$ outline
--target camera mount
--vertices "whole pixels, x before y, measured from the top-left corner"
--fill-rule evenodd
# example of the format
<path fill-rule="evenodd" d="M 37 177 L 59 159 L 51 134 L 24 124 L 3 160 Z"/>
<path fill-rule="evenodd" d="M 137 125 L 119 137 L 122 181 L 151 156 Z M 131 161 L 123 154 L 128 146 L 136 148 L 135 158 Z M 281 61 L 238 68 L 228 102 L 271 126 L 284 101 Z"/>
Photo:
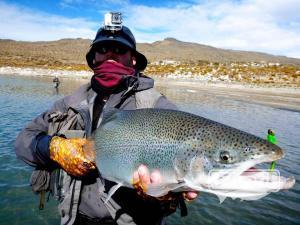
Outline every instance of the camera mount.
<path fill-rule="evenodd" d="M 104 30 L 112 31 L 112 32 L 121 30 L 122 28 L 122 14 L 119 12 L 108 12 L 110 13 L 106 13 L 104 19 Z"/>

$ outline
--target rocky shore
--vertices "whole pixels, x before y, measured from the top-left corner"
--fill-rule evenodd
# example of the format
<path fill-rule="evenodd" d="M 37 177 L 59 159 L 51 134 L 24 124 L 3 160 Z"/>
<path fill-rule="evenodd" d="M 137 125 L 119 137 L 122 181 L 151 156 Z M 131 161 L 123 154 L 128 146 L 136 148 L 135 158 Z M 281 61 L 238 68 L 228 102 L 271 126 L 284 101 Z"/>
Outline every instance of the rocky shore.
<path fill-rule="evenodd" d="M 300 86 L 296 85 L 291 85 L 278 83 L 252 82 L 231 80 L 230 78 L 222 79 L 216 77 L 215 75 L 203 74 L 196 76 L 195 74 L 187 73 L 181 73 L 183 74 L 178 73 L 167 73 L 150 74 L 156 81 L 156 85 L 158 88 L 163 87 L 171 87 L 175 89 L 184 89 L 184 91 L 196 93 L 200 95 L 213 95 L 217 97 L 226 98 L 237 100 L 246 101 L 252 103 L 266 105 L 277 108 L 282 108 L 296 111 L 300 111 Z M 87 83 L 92 75 L 92 71 L 80 70 L 82 71 L 72 70 L 64 70 L 50 69 L 36 68 L 4 67 L 0 67 L 0 75 L 12 75 L 34 77 L 46 77 L 51 78 L 58 76 L 63 83 L 65 79 L 79 80 Z M 147 70 L 145 73 L 148 75 Z"/>
<path fill-rule="evenodd" d="M 82 71 L 72 70 L 51 69 L 36 68 L 24 67 L 25 68 L 17 67 L 13 67 L 7 66 L 5 67 L 0 67 L 0 74 L 5 75 L 10 75 L 31 76 L 44 76 L 53 77 L 57 76 L 61 78 L 80 79 L 87 79 L 91 77 L 93 72 L 89 71 L 81 70 Z"/>
<path fill-rule="evenodd" d="M 202 61 L 186 63 L 169 60 L 160 61 L 149 63 L 144 73 L 149 76 L 157 78 L 180 81 L 198 81 L 206 83 L 230 83 L 244 85 L 275 87 L 287 87 L 300 88 L 300 66 L 289 64 L 270 63 L 262 62 L 258 63 L 253 62 L 243 63 L 211 63 Z M 57 67 L 52 68 L 46 67 L 30 67 L 4 66 L 0 67 L 0 74 L 13 74 L 29 76 L 59 76 L 67 78 L 89 78 L 93 73 L 87 68 L 81 69 L 77 66 L 71 66 L 65 67 Z"/>
<path fill-rule="evenodd" d="M 300 87 L 300 66 L 287 64 L 260 62 L 260 63 L 255 62 L 241 63 L 211 63 L 207 62 L 189 63 L 182 63 L 174 61 L 166 60 L 148 64 L 146 72 L 148 74 L 152 74 L 162 78 L 174 79 L 182 81 L 183 80 L 195 80 L 207 82 L 238 83 L 245 85 L 280 87 Z"/>

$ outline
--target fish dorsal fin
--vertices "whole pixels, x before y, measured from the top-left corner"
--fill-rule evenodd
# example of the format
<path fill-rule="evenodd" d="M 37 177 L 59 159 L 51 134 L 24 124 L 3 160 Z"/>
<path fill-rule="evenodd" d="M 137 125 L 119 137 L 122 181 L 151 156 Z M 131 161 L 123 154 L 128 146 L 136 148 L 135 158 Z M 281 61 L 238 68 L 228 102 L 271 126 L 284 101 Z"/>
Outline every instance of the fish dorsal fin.
<path fill-rule="evenodd" d="M 104 203 L 106 204 L 110 199 L 115 192 L 122 186 L 124 185 L 121 183 L 117 183 L 117 184 L 110 188 L 109 193 L 108 191 L 108 195 Z"/>

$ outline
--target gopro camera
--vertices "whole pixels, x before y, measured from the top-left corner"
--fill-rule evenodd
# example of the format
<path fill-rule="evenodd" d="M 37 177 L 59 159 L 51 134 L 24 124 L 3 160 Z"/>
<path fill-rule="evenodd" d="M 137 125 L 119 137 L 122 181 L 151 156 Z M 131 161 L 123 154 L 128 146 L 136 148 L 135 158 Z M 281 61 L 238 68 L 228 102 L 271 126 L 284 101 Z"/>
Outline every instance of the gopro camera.
<path fill-rule="evenodd" d="M 110 13 L 106 13 L 104 19 L 104 28 L 105 30 L 114 31 L 118 31 L 122 29 L 122 17 L 121 13 L 117 12 L 108 12 Z"/>

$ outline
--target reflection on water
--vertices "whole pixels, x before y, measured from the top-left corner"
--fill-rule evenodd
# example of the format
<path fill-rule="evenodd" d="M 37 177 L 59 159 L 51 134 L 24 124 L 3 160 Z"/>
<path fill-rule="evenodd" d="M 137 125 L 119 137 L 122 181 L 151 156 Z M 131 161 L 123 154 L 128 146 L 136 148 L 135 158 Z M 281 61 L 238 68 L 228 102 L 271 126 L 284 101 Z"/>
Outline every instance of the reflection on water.
<path fill-rule="evenodd" d="M 16 158 L 13 149 L 14 141 L 18 132 L 33 118 L 51 106 L 53 102 L 70 93 L 86 81 L 62 80 L 57 92 L 53 87 L 52 78 L 32 78 L 8 76 L 0 76 L 0 103 L 1 107 L 0 114 L 0 188 L 0 224 L 58 224 L 59 220 L 55 201 L 50 201 L 45 210 L 39 211 L 37 207 L 38 203 L 38 197 L 33 195 L 28 184 L 31 168 Z M 225 93 L 215 95 L 199 89 L 174 88 L 167 86 L 158 86 L 159 90 L 183 110 L 226 124 L 251 133 L 264 138 L 268 128 L 275 129 L 280 146 L 286 150 L 286 157 L 278 162 L 278 169 L 285 175 L 295 175 L 297 182 L 300 177 L 300 137 L 300 113 L 286 110 L 282 110 L 222 97 Z M 281 224 L 300 224 L 300 188 L 298 182 L 293 189 L 271 194 L 264 198 L 253 202 L 227 199 L 221 205 L 215 196 L 201 192 L 199 199 L 188 204 L 189 214 L 186 218 L 180 218 L 179 212 L 168 219 L 169 224 Z"/>

